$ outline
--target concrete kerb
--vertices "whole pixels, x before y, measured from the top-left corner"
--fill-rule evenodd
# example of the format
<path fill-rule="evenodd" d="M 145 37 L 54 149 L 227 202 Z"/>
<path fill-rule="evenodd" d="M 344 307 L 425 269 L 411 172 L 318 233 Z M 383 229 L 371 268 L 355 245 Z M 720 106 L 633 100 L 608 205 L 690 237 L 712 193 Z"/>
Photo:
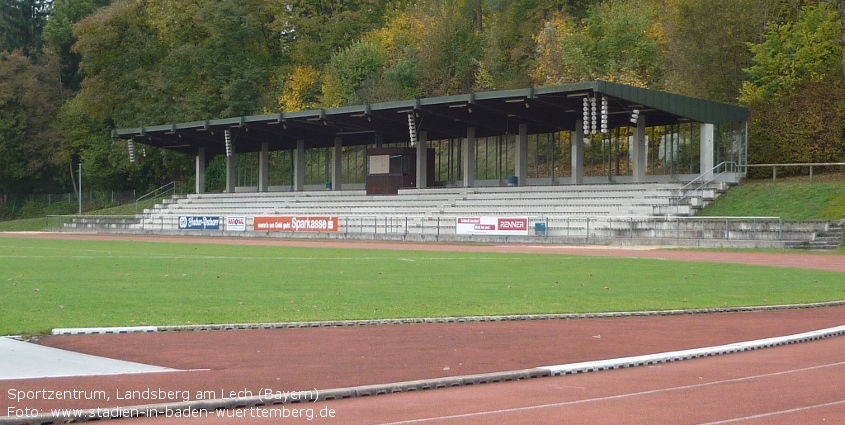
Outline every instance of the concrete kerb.
<path fill-rule="evenodd" d="M 607 370 L 672 362 L 763 349 L 812 341 L 845 335 L 845 326 L 831 328 L 787 336 L 771 338 L 704 348 L 676 351 L 649 355 L 628 357 L 615 359 L 575 363 L 565 365 L 541 367 L 537 369 L 547 370 L 551 375 L 556 376 Z"/>
<path fill-rule="evenodd" d="M 59 423 L 70 423 L 129 417 L 166 415 L 170 412 L 210 412 L 220 410 L 323 401 L 443 388 L 520 380 L 543 377 L 568 375 L 673 362 L 800 343 L 845 335 L 845 325 L 800 334 L 711 347 L 621 358 L 543 367 L 521 370 L 450 377 L 324 390 L 300 391 L 305 394 L 313 394 L 314 398 L 291 400 L 258 396 L 242 398 L 194 401 L 126 407 L 107 417 L 98 416 L 89 411 L 77 416 L 44 415 L 34 418 L 0 418 L 0 425 L 20 424 L 43 425 Z"/>
<path fill-rule="evenodd" d="M 54 328 L 51 335 L 84 335 L 128 333 L 217 331 L 236 330 L 282 329 L 334 327 L 349 327 L 420 324 L 469 323 L 519 321 L 558 320 L 660 316 L 748 312 L 836 307 L 845 305 L 845 300 L 837 301 L 802 304 L 743 307 L 706 308 L 699 309 L 593 313 L 543 314 L 481 316 L 466 316 L 422 318 L 378 319 L 286 322 L 190 325 L 83 328 Z"/>

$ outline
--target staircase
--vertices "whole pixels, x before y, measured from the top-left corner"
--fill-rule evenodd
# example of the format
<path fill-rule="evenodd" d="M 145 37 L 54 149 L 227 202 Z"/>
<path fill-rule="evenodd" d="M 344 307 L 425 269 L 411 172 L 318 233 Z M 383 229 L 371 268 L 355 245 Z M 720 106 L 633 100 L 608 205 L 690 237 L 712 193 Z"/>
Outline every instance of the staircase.
<path fill-rule="evenodd" d="M 789 243 L 785 246 L 791 249 L 814 250 L 834 250 L 841 246 L 845 240 L 845 220 L 841 220 L 837 222 L 831 222 L 824 231 L 817 232 L 812 240 L 801 242 Z"/>

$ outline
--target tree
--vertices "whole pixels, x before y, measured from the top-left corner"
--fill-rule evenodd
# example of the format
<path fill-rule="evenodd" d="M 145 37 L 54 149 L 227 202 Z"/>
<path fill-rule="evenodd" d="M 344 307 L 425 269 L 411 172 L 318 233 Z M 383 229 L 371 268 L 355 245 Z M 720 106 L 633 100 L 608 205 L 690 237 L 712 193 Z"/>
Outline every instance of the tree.
<path fill-rule="evenodd" d="M 841 63 L 843 71 L 843 75 L 845 75 L 845 0 L 840 0 L 839 5 L 839 9 L 841 25 L 841 35 L 840 44 L 842 48 L 842 61 Z"/>
<path fill-rule="evenodd" d="M 474 20 L 467 16 L 468 11 L 474 12 L 474 8 L 467 8 L 465 1 L 455 2 L 437 0 L 421 1 L 412 13 L 418 15 L 415 19 L 426 23 L 421 27 L 423 43 L 414 47 L 413 58 L 418 65 L 417 72 L 419 88 L 424 96 L 435 96 L 469 92 L 473 89 L 477 67 L 482 56 L 481 41 L 474 24 Z"/>
<path fill-rule="evenodd" d="M 0 51 L 9 52 L 19 48 L 23 54 L 28 56 L 33 53 L 40 52 L 42 44 L 42 33 L 52 1 L 48 0 L 0 0 Z"/>
<path fill-rule="evenodd" d="M 275 30 L 282 35 L 284 51 L 296 65 L 321 69 L 329 60 L 332 54 L 352 44 L 365 33 L 383 25 L 385 15 L 391 3 L 405 3 L 386 0 L 283 0 L 276 11 Z"/>
<path fill-rule="evenodd" d="M 381 79 L 388 59 L 386 52 L 382 51 L 375 43 L 367 42 L 356 42 L 356 43 L 340 51 L 333 55 L 326 69 L 324 77 L 322 105 L 328 107 L 335 107 L 344 105 L 359 104 L 370 100 L 367 95 L 361 92 L 367 82 L 370 87 L 376 86 Z"/>
<path fill-rule="evenodd" d="M 748 77 L 742 87 L 741 100 L 745 103 L 762 102 L 793 95 L 806 81 L 819 81 L 838 68 L 842 52 L 842 47 L 839 41 L 841 26 L 838 10 L 830 4 L 822 2 L 818 4 L 804 7 L 799 14 L 796 21 L 770 25 L 762 43 L 751 45 L 750 49 L 753 54 L 753 65 L 746 69 Z"/>
<path fill-rule="evenodd" d="M 749 142 L 749 163 L 841 162 L 845 155 L 845 86 L 845 82 L 839 72 L 834 72 L 819 80 L 805 82 L 799 91 L 790 96 L 749 105 L 751 112 Z M 801 170 L 793 169 L 784 172 L 798 172 Z"/>
<path fill-rule="evenodd" d="M 747 69 L 748 79 L 743 85 L 740 100 L 751 109 L 750 162 L 782 163 L 787 162 L 838 162 L 845 156 L 845 83 L 840 68 L 841 46 L 839 42 L 841 24 L 837 8 L 829 3 L 822 2 L 801 8 L 794 21 L 771 24 L 762 42 L 751 46 L 753 65 Z"/>
<path fill-rule="evenodd" d="M 666 6 L 660 16 L 665 43 L 665 56 L 661 62 L 661 71 L 664 77 L 664 88 L 669 91 L 690 96 L 725 102 L 736 102 L 740 88 L 746 76 L 743 70 L 750 65 L 752 56 L 747 43 L 758 43 L 762 39 L 767 24 L 791 21 L 805 0 L 667 0 Z"/>
<path fill-rule="evenodd" d="M 48 55 L 25 55 L 21 49 L 10 52 L 0 52 L 0 208 L 2 208 L 5 196 L 10 193 L 30 193 L 38 190 L 38 184 L 50 179 L 49 172 L 55 164 L 53 156 L 56 150 L 56 140 L 50 131 L 50 123 L 56 114 L 62 101 L 59 79 L 59 66 L 56 58 Z"/>
<path fill-rule="evenodd" d="M 62 64 L 62 78 L 63 86 L 74 91 L 79 89 L 82 77 L 79 71 L 79 55 L 71 50 L 76 39 L 73 35 L 72 26 L 98 9 L 108 4 L 110 0 L 54 0 L 48 19 L 44 27 L 43 36 L 46 47 L 60 56 Z"/>
<path fill-rule="evenodd" d="M 652 86 L 659 80 L 658 69 L 660 53 L 658 32 L 654 22 L 657 10 L 650 2 L 628 2 L 621 0 L 609 0 L 590 9 L 584 19 L 580 21 L 564 13 L 555 14 L 536 37 L 538 55 L 531 75 L 534 83 L 540 85 L 559 84 L 600 79 L 639 86 Z"/>
<path fill-rule="evenodd" d="M 321 73 L 316 69 L 309 67 L 297 66 L 294 70 L 287 78 L 284 84 L 283 90 L 278 102 L 279 109 L 284 112 L 291 112 L 315 108 L 319 105 Z"/>
<path fill-rule="evenodd" d="M 536 47 L 534 36 L 540 33 L 545 21 L 567 4 L 572 3 L 558 0 L 487 0 L 488 15 L 483 36 L 484 57 L 481 61 L 483 68 L 490 76 L 492 89 L 505 89 L 525 87 L 531 84 L 530 72 L 534 64 Z"/>

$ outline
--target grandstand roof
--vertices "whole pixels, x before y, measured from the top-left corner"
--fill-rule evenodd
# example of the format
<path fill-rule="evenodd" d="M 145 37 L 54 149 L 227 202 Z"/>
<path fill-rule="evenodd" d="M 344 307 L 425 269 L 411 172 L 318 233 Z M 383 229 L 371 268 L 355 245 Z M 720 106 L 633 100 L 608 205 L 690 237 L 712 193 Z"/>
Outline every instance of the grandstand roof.
<path fill-rule="evenodd" d="M 417 130 L 427 132 L 429 141 L 466 137 L 468 127 L 475 127 L 477 138 L 517 133 L 519 124 L 526 124 L 530 135 L 575 130 L 575 122 L 583 118 L 583 98 L 605 96 L 608 100 L 608 128 L 630 126 L 631 113 L 636 109 L 645 118 L 647 126 L 669 125 L 684 122 L 724 123 L 747 121 L 749 113 L 746 108 L 604 81 L 595 81 L 567 85 L 486 92 L 343 107 L 199 121 L 115 130 L 111 136 L 180 152 L 196 154 L 199 148 L 205 148 L 208 155 L 225 153 L 224 130 L 230 129 L 237 152 L 260 152 L 262 143 L 268 143 L 270 151 L 295 149 L 297 140 L 304 140 L 307 148 L 334 146 L 335 138 L 340 137 L 344 146 L 373 144 L 377 133 L 383 135 L 384 143 L 405 142 L 409 140 L 408 114 L 414 112 Z"/>

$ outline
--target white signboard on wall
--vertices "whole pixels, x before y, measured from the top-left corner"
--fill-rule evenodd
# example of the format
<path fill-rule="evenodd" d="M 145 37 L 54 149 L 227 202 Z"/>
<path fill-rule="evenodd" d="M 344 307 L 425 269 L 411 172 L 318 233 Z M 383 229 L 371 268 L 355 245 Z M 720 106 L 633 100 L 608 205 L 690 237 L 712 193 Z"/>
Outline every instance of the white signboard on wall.
<path fill-rule="evenodd" d="M 456 220 L 456 234 L 461 235 L 529 235 L 529 221 L 527 217 L 502 217 L 480 216 L 478 217 L 458 217 Z"/>
<path fill-rule="evenodd" d="M 246 231 L 246 217 L 242 216 L 227 216 L 226 219 L 226 231 Z"/>

